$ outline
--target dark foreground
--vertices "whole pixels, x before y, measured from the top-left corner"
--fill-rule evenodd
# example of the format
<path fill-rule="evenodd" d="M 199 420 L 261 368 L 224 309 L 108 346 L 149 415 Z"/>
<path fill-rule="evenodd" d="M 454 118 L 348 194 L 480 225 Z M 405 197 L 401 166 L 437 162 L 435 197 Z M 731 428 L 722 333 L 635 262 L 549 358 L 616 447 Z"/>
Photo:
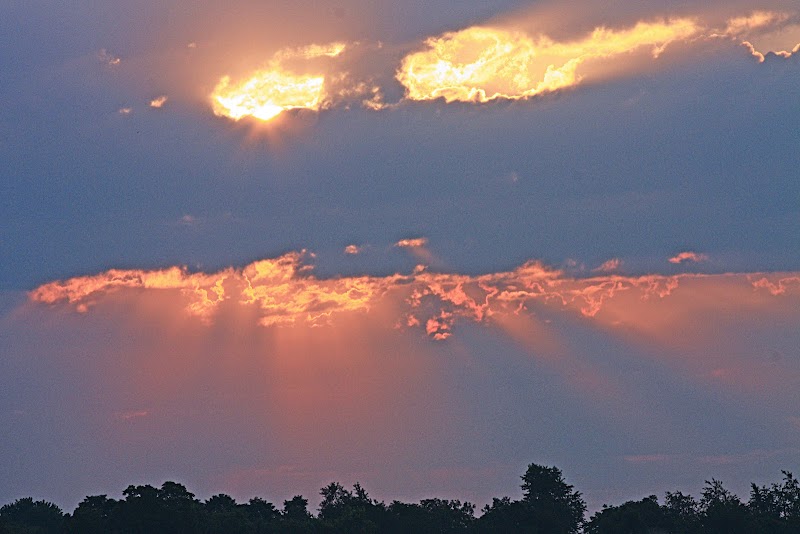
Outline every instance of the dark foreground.
<path fill-rule="evenodd" d="M 242 504 L 222 493 L 202 502 L 180 484 L 167 481 L 159 488 L 148 485 L 127 487 L 120 501 L 103 495 L 87 496 L 70 515 L 51 503 L 23 498 L 0 508 L 0 534 L 43 533 L 353 533 L 514 533 L 565 534 L 583 532 L 594 534 L 717 533 L 721 534 L 800 533 L 800 483 L 786 471 L 781 482 L 765 486 L 752 485 L 749 499 L 745 502 L 714 480 L 706 483 L 699 499 L 677 492 L 667 492 L 663 504 L 654 496 L 604 508 L 586 521 L 586 506 L 581 494 L 565 482 L 559 468 L 530 464 L 522 478 L 523 499 L 496 498 L 476 517 L 474 504 L 456 500 L 426 499 L 416 503 L 393 502 L 388 505 L 370 498 L 358 483 L 350 490 L 334 482 L 321 489 L 322 500 L 317 516 L 308 511 L 308 500 L 299 495 L 284 502 L 281 510 L 259 497 Z"/>

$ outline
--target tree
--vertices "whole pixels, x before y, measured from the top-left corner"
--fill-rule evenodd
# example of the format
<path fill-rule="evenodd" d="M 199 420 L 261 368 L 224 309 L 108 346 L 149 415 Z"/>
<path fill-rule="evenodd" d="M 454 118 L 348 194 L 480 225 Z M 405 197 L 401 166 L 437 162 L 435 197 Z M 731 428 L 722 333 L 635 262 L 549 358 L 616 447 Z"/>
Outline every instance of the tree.
<path fill-rule="evenodd" d="M 594 514 L 584 530 L 585 534 L 648 534 L 672 532 L 672 526 L 665 511 L 659 504 L 656 496 L 652 495 L 639 501 L 629 501 L 619 506 L 608 506 L 604 505 L 602 510 Z"/>
<path fill-rule="evenodd" d="M 54 504 L 43 500 L 34 501 L 31 497 L 18 499 L 14 502 L 0 507 L 0 528 L 4 527 L 9 532 L 15 533 L 48 534 L 61 532 L 64 522 L 64 515 L 60 508 Z"/>
<path fill-rule="evenodd" d="M 346 489 L 340 483 L 333 482 L 319 491 L 323 499 L 320 505 L 319 519 L 325 529 L 335 532 L 347 532 L 358 533 L 381 532 L 388 528 L 390 517 L 384 504 L 371 499 L 364 488 L 358 482 L 354 486 L 352 492 Z"/>
<path fill-rule="evenodd" d="M 531 524 L 535 532 L 558 534 L 568 534 L 577 533 L 582 525 L 586 506 L 580 493 L 564 481 L 562 473 L 557 467 L 550 467 L 534 464 L 530 464 L 522 478 L 523 502 L 528 512 Z"/>
<path fill-rule="evenodd" d="M 115 499 L 110 499 L 105 495 L 97 495 L 95 496 L 87 496 L 77 507 L 67 522 L 69 531 L 78 533 L 97 534 L 105 533 L 111 530 L 111 521 L 112 515 L 118 503 Z"/>
<path fill-rule="evenodd" d="M 284 501 L 284 506 L 281 523 L 283 531 L 291 533 L 298 533 L 317 532 L 317 522 L 313 516 L 307 510 L 308 500 L 297 494 L 290 500 Z"/>
<path fill-rule="evenodd" d="M 700 508 L 702 515 L 703 531 L 709 534 L 734 534 L 739 533 L 746 534 L 752 532 L 752 528 L 750 524 L 748 510 L 737 496 L 725 488 L 720 481 L 712 478 L 711 482 L 707 481 L 703 490 L 700 502 Z"/>
<path fill-rule="evenodd" d="M 782 483 L 774 483 L 770 486 L 758 486 L 752 483 L 750 497 L 747 507 L 753 519 L 755 527 L 761 531 L 778 532 L 800 532 L 800 485 L 790 472 L 783 471 L 784 478 Z"/>
<path fill-rule="evenodd" d="M 685 533 L 689 533 L 700 532 L 701 521 L 698 502 L 690 495 L 685 495 L 679 491 L 677 492 L 666 492 L 665 503 L 663 508 L 668 519 L 676 532 Z"/>
<path fill-rule="evenodd" d="M 162 484 L 161 488 L 156 488 L 150 485 L 128 486 L 123 492 L 124 500 L 119 502 L 113 511 L 111 521 L 115 529 L 122 532 L 174 533 L 178 534 L 196 532 L 199 526 L 199 503 L 183 484 L 167 481 Z"/>
<path fill-rule="evenodd" d="M 256 529 L 248 520 L 248 518 L 242 507 L 231 497 L 225 494 L 217 494 L 206 500 L 203 506 L 203 512 L 202 526 L 205 531 L 221 534 L 224 533 L 239 533 L 252 532 Z"/>
<path fill-rule="evenodd" d="M 530 525 L 529 511 L 522 501 L 512 501 L 508 496 L 501 498 L 493 498 L 491 505 L 484 506 L 481 517 L 477 520 L 476 524 L 478 531 L 484 533 L 509 532 L 539 532 Z"/>
<path fill-rule="evenodd" d="M 472 527 L 475 521 L 474 513 L 475 509 L 475 505 L 471 503 L 467 502 L 462 503 L 458 500 L 446 500 L 435 498 L 420 501 L 420 506 L 426 513 L 427 522 L 430 527 L 429 532 L 443 533 L 449 533 L 466 532 Z"/>
<path fill-rule="evenodd" d="M 474 515 L 475 506 L 468 502 L 462 503 L 457 500 L 446 500 L 433 498 L 421 500 L 419 504 L 409 504 L 395 501 L 389 506 L 387 511 L 391 517 L 391 528 L 386 532 L 432 534 L 457 533 L 472 532 L 476 521 Z"/>
<path fill-rule="evenodd" d="M 248 504 L 243 507 L 245 514 L 253 528 L 253 531 L 259 533 L 273 532 L 277 528 L 281 515 L 273 504 L 258 497 L 249 500 Z"/>

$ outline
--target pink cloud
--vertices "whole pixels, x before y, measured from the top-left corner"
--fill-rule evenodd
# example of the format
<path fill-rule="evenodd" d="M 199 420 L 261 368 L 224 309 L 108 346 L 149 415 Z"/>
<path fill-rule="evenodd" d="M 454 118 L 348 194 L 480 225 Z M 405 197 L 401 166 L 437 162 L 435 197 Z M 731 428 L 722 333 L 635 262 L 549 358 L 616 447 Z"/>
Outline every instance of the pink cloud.
<path fill-rule="evenodd" d="M 678 264 L 689 262 L 699 263 L 708 261 L 709 257 L 705 254 L 688 251 L 682 252 L 668 259 L 669 263 Z"/>

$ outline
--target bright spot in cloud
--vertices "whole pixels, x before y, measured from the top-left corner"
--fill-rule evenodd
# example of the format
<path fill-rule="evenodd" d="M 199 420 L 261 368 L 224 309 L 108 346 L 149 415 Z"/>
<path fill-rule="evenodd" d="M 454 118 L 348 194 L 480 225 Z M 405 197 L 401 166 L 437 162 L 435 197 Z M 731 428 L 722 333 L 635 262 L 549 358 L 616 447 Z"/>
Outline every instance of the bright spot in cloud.
<path fill-rule="evenodd" d="M 211 94 L 212 107 L 215 114 L 237 120 L 249 116 L 266 122 L 275 117 L 283 111 L 293 109 L 303 109 L 318 110 L 321 106 L 324 98 L 325 72 L 299 73 L 291 70 L 284 65 L 288 60 L 326 57 L 333 58 L 341 54 L 346 49 L 346 44 L 338 42 L 327 45 L 311 45 L 303 48 L 282 50 L 276 53 L 265 68 L 256 71 L 243 81 L 233 82 L 229 76 L 222 77 Z"/>
<path fill-rule="evenodd" d="M 709 260 L 708 255 L 702 253 L 698 253 L 689 251 L 685 251 L 678 254 L 668 259 L 669 262 L 675 264 L 679 264 L 687 262 L 692 262 L 699 263 L 704 262 Z"/>
<path fill-rule="evenodd" d="M 128 107 L 123 107 L 118 110 L 118 112 L 119 114 L 124 115 L 129 115 L 131 112 L 132 114 L 132 108 Z"/>
<path fill-rule="evenodd" d="M 358 246 L 353 244 L 346 246 L 344 252 L 347 254 L 352 255 L 356 255 L 360 253 L 362 249 Z"/>
<path fill-rule="evenodd" d="M 149 102 L 149 106 L 152 108 L 159 108 L 163 107 L 166 102 L 167 102 L 168 98 L 165 94 L 160 96 L 153 99 Z"/>

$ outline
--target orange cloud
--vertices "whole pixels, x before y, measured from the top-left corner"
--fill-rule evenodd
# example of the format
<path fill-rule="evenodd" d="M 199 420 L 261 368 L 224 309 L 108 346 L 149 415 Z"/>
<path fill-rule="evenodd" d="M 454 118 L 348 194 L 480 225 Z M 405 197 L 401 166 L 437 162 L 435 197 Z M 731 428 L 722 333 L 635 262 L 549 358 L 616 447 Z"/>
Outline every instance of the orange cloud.
<path fill-rule="evenodd" d="M 352 244 L 347 246 L 346 246 L 344 250 L 345 253 L 351 255 L 355 255 L 359 254 L 362 250 L 361 247 L 360 247 L 356 245 Z"/>
<path fill-rule="evenodd" d="M 427 238 L 422 237 L 418 238 L 401 239 L 394 245 L 398 247 L 409 248 L 419 248 L 423 247 L 427 245 Z"/>
<path fill-rule="evenodd" d="M 692 262 L 699 263 L 708 261 L 709 257 L 705 254 L 692 252 L 690 251 L 686 251 L 678 254 L 668 259 L 669 262 L 675 264 L 679 264 L 687 262 Z"/>
<path fill-rule="evenodd" d="M 160 108 L 164 106 L 168 99 L 169 98 L 165 95 L 161 95 L 153 99 L 149 102 L 149 106 L 152 108 Z"/>
<path fill-rule="evenodd" d="M 108 295 L 129 292 L 164 292 L 178 295 L 187 314 L 211 324 L 222 306 L 237 306 L 250 311 L 259 325 L 274 327 L 305 324 L 314 327 L 333 324 L 338 318 L 352 314 L 366 314 L 378 309 L 389 310 L 388 323 L 404 327 L 421 327 L 434 339 L 444 340 L 452 336 L 454 326 L 460 319 L 487 324 L 500 324 L 502 317 L 528 313 L 532 306 L 555 312 L 562 310 L 615 329 L 630 328 L 646 333 L 669 332 L 670 325 L 683 320 L 695 310 L 714 308 L 720 302 L 735 300 L 741 307 L 764 306 L 764 296 L 793 298 L 800 294 L 800 274 L 705 275 L 699 274 L 626 276 L 609 274 L 587 278 L 575 278 L 536 262 L 529 262 L 511 271 L 474 275 L 435 273 L 420 268 L 406 275 L 317 278 L 305 261 L 308 255 L 302 251 L 252 263 L 240 269 L 229 268 L 216 273 L 191 273 L 180 267 L 152 271 L 118 270 L 43 284 L 29 293 L 31 301 L 48 304 L 66 303 L 84 313 Z"/>

